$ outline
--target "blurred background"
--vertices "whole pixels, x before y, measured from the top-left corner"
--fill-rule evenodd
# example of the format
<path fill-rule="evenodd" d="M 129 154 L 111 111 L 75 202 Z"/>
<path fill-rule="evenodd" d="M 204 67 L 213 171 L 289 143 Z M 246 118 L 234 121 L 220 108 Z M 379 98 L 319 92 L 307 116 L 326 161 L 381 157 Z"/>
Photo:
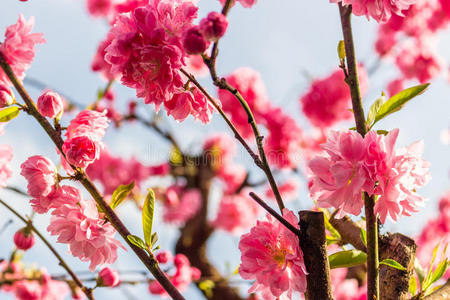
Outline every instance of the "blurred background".
<path fill-rule="evenodd" d="M 218 61 L 218 74 L 225 75 L 242 66 L 248 66 L 260 72 L 271 100 L 296 119 L 302 128 L 308 128 L 309 124 L 301 115 L 298 98 L 307 91 L 312 78 L 326 76 L 338 66 L 336 47 L 342 37 L 337 6 L 326 0 L 316 1 L 281 0 L 276 1 L 260 0 L 252 9 L 246 9 L 237 4 L 230 12 L 228 30 L 221 43 Z M 26 75 L 38 79 L 80 103 L 89 104 L 96 98 L 98 89 L 107 84 L 96 74 L 91 72 L 90 65 L 98 44 L 104 38 L 109 26 L 103 19 L 95 19 L 87 14 L 85 0 L 30 0 L 26 3 L 15 0 L 3 0 L 0 12 L 0 36 L 8 26 L 15 23 L 20 12 L 28 19 L 33 15 L 36 19 L 34 32 L 43 32 L 47 43 L 39 46 L 34 62 Z M 440 132 L 450 126 L 450 86 L 447 76 L 443 75 L 433 82 L 427 92 L 410 103 L 400 112 L 382 121 L 378 127 L 389 130 L 395 128 L 401 128 L 397 146 L 405 146 L 422 138 L 425 142 L 424 158 L 431 162 L 432 181 L 418 192 L 429 199 L 422 211 L 408 218 L 403 217 L 396 223 L 387 221 L 382 231 L 397 231 L 412 236 L 417 235 L 427 220 L 436 214 L 437 200 L 449 187 L 450 147 L 440 142 Z M 13 186 L 25 187 L 25 180 L 19 173 L 19 165 L 30 155 L 44 155 L 58 161 L 53 145 L 35 121 L 24 113 L 5 127 L 5 134 L 0 137 L 0 144 L 9 144 L 14 148 L 13 175 L 9 182 Z M 171 146 L 148 129 L 137 123 L 116 129 L 111 126 L 105 138 L 111 153 L 125 157 L 135 156 L 147 164 L 162 162 L 168 155 Z M 191 118 L 180 124 L 167 117 L 167 125 L 184 150 L 196 151 L 206 135 L 215 132 L 229 132 L 228 127 L 216 113 L 211 123 L 205 126 L 194 122 Z M 209 241 L 209 257 L 223 273 L 236 269 L 240 261 L 237 245 L 239 237 L 218 231 Z M 369 69 L 378 62 L 373 48 L 377 24 L 362 17 L 355 17 L 353 26 L 357 57 Z M 399 74 L 390 61 L 383 61 L 377 71 L 370 76 L 370 89 L 363 102 L 366 108 L 378 97 L 387 84 Z M 7 258 L 13 246 L 12 235 L 23 224 L 4 208 L 0 206 L 0 228 L 10 220 L 14 222 L 0 232 L 0 258 Z M 51 274 L 62 274 L 63 270 L 43 244 L 37 240 L 37 245 L 25 253 L 24 260 L 47 268 Z M 147 292 L 147 285 L 121 287 L 121 294 L 114 289 L 99 289 L 96 293 L 97 299 L 129 299 L 158 299 Z M 177 227 L 163 224 L 156 216 L 155 229 L 160 237 L 161 248 L 172 250 L 178 235 Z M 141 233 L 140 213 L 132 203 L 126 203 L 117 210 L 132 232 Z M 120 270 L 144 270 L 133 253 L 121 251 L 114 267 Z M 27 199 L 2 189 L 0 196 L 23 214 L 29 214 L 31 210 Z M 115 84 L 113 88 L 117 95 L 118 110 L 126 109 L 127 102 L 135 97 L 134 90 Z M 303 181 L 299 200 L 287 203 L 291 210 L 311 208 L 312 204 Z M 212 11 L 219 11 L 221 6 L 217 0 L 200 0 L 200 18 Z M 450 35 L 444 31 L 439 42 L 440 54 L 449 62 Z M 239 151 L 237 161 L 249 167 L 253 178 L 263 178 L 261 173 L 253 167 L 246 152 Z M 48 236 L 45 229 L 49 223 L 48 216 L 37 215 L 34 223 L 52 242 L 56 239 Z M 88 264 L 65 255 L 70 266 L 77 271 L 88 270 Z M 186 294 L 186 299 L 203 299 L 196 288 L 192 286 Z M 42 90 L 26 85 L 35 100 Z M 215 94 L 210 79 L 200 81 Z M 67 245 L 55 244 L 60 253 L 67 253 Z M 150 104 L 147 108 L 149 115 L 155 109 Z M 10 299 L 8 295 L 0 293 L 0 299 Z M 339 125 L 350 127 L 351 123 Z M 249 285 L 241 284 L 244 290 Z"/>

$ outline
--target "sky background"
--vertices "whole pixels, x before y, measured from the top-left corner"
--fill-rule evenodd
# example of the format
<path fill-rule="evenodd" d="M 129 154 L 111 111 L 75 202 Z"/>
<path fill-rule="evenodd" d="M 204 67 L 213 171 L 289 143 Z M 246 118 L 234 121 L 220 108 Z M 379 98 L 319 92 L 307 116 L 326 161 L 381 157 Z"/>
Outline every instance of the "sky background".
<path fill-rule="evenodd" d="M 282 0 L 261 0 L 252 9 L 245 9 L 238 5 L 233 8 L 229 16 L 229 28 L 221 43 L 218 64 L 218 74 L 225 75 L 242 66 L 248 66 L 260 72 L 271 100 L 297 119 L 300 125 L 306 129 L 309 125 L 300 113 L 298 97 L 308 89 L 310 77 L 327 76 L 338 64 L 336 49 L 338 41 L 342 39 L 337 7 L 326 0 L 314 1 Z M 94 19 L 86 13 L 84 0 L 30 0 L 26 3 L 15 0 L 3 0 L 0 16 L 0 36 L 7 26 L 16 22 L 19 12 L 26 17 L 35 16 L 36 20 L 35 32 L 43 32 L 48 43 L 39 46 L 35 60 L 27 75 L 39 79 L 81 103 L 88 104 L 95 99 L 97 90 L 106 84 L 98 76 L 90 71 L 90 63 L 99 42 L 104 36 L 108 28 L 104 20 Z M 433 82 L 427 93 L 413 101 L 403 110 L 379 123 L 378 129 L 401 128 L 397 146 L 405 146 L 417 140 L 424 139 L 425 143 L 424 157 L 431 162 L 432 181 L 418 192 L 430 199 L 422 211 L 408 218 L 403 217 L 395 224 L 388 221 L 383 230 L 398 231 L 410 235 L 416 235 L 428 219 L 436 214 L 437 200 L 449 187 L 449 169 L 450 163 L 449 146 L 441 144 L 439 139 L 440 131 L 450 126 L 450 85 L 445 75 Z M 19 166 L 29 155 L 45 155 L 57 162 L 54 147 L 35 121 L 24 113 L 5 127 L 6 133 L 0 137 L 0 144 L 10 144 L 14 149 L 13 169 L 15 173 L 10 181 L 11 185 L 24 187 L 25 181 L 19 174 Z M 169 146 L 151 131 L 135 124 L 118 130 L 112 127 L 108 132 L 105 140 L 112 153 L 126 157 L 135 156 L 145 163 L 160 162 L 166 158 Z M 168 124 L 176 138 L 185 150 L 195 150 L 207 134 L 215 132 L 230 132 L 217 113 L 210 124 L 203 126 L 189 119 L 181 125 L 169 119 Z M 233 270 L 239 265 L 238 237 L 219 232 L 210 239 L 208 253 L 218 268 L 225 273 L 228 263 Z M 372 51 L 377 24 L 360 17 L 354 19 L 354 34 L 358 59 L 369 67 L 375 63 L 376 57 Z M 385 87 L 386 83 L 399 75 L 387 60 L 370 79 L 370 89 L 364 100 L 366 109 Z M 12 234 L 23 225 L 7 211 L 0 206 L 0 228 L 10 219 L 15 222 L 0 233 L 0 258 L 7 258 L 12 248 Z M 42 243 L 38 241 L 36 246 L 25 254 L 24 261 L 44 266 L 52 273 L 62 274 L 62 270 Z M 132 232 L 141 233 L 139 213 L 133 205 L 125 204 L 119 208 L 119 213 Z M 178 235 L 176 228 L 157 221 L 156 228 L 163 249 L 171 249 Z M 0 197 L 24 214 L 30 213 L 28 200 L 2 189 Z M 122 251 L 114 267 L 123 270 L 143 270 L 135 256 Z M 125 107 L 128 100 L 134 97 L 134 92 L 128 88 L 115 85 L 118 107 Z M 309 208 L 312 204 L 303 185 L 300 199 L 289 203 L 288 208 L 296 210 Z M 210 10 L 220 11 L 219 0 L 201 0 L 199 15 L 204 17 Z M 449 60 L 450 35 L 444 31 L 439 44 L 440 52 L 445 60 Z M 123 292 L 98 290 L 96 294 L 97 299 L 127 299 Z M 129 289 L 136 299 L 155 299 L 147 291 L 146 285 Z M 88 265 L 66 255 L 67 262 L 76 270 L 86 270 Z M 47 216 L 38 216 L 35 222 L 44 234 L 49 221 Z M 247 153 L 241 151 L 236 159 L 240 162 L 251 167 Z M 202 299 L 195 288 L 190 288 L 186 295 L 187 299 Z M 32 96 L 36 99 L 41 91 L 27 85 Z M 253 167 L 252 178 L 261 178 L 261 174 Z M 61 254 L 67 251 L 66 245 L 56 245 Z M 201 81 L 212 91 L 214 90 L 208 80 Z M 0 299 L 11 299 L 4 294 L 0 294 Z M 148 112 L 153 111 L 153 106 L 147 106 Z"/>

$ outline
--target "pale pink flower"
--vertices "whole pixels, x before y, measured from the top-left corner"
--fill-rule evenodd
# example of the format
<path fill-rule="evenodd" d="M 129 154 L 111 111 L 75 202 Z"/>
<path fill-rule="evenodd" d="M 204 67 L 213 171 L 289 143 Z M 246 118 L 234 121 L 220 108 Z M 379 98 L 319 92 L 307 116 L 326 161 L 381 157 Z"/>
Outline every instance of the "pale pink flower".
<path fill-rule="evenodd" d="M 333 3 L 337 3 L 342 2 L 343 5 L 352 5 L 353 9 L 352 11 L 356 16 L 366 15 L 368 19 L 371 17 L 379 23 L 383 23 L 387 21 L 391 18 L 392 14 L 403 16 L 402 11 L 407 10 L 410 6 L 416 2 L 416 0 L 329 0 Z"/>
<path fill-rule="evenodd" d="M 117 286 L 120 282 L 120 278 L 119 273 L 115 270 L 108 267 L 104 267 L 98 274 L 98 282 L 100 286 L 113 287 Z"/>
<path fill-rule="evenodd" d="M 80 191 L 76 187 L 68 186 L 64 185 L 64 186 L 57 187 L 53 189 L 51 193 L 44 197 L 40 197 L 30 200 L 33 210 L 37 213 L 46 213 L 52 208 L 57 208 L 65 204 L 75 204 L 79 203 L 82 199 Z"/>
<path fill-rule="evenodd" d="M 18 249 L 26 251 L 27 250 L 31 248 L 35 243 L 35 238 L 33 234 L 30 229 L 25 227 L 17 231 L 14 235 L 13 240 L 15 245 Z"/>
<path fill-rule="evenodd" d="M 46 42 L 41 33 L 31 33 L 34 26 L 34 18 L 32 17 L 27 21 L 22 14 L 20 14 L 17 23 L 7 27 L 5 34 L 5 38 L 4 42 L 0 44 L 0 52 L 4 57 L 13 70 L 15 75 L 21 79 L 23 79 L 25 75 L 25 71 L 29 68 L 34 58 L 35 52 L 35 44 L 42 43 Z M 9 80 L 2 70 L 0 70 L 0 80 L 9 84 Z"/>
<path fill-rule="evenodd" d="M 74 138 L 72 137 L 86 136 L 95 141 L 101 141 L 106 132 L 108 125 L 108 119 L 106 116 L 106 112 L 101 112 L 89 110 L 83 110 L 72 120 L 67 128 L 65 135 L 67 139 Z"/>
<path fill-rule="evenodd" d="M 7 186 L 7 181 L 12 175 L 12 171 L 10 165 L 11 161 L 13 157 L 13 149 L 8 145 L 0 145 L 0 189 Z"/>
<path fill-rule="evenodd" d="M 15 99 L 15 98 L 13 91 L 9 88 L 9 86 L 1 81 L 0 82 L 0 108 L 1 108 L 12 105 L 14 103 Z"/>
<path fill-rule="evenodd" d="M 259 205 L 249 197 L 245 191 L 240 194 L 230 195 L 226 195 L 222 197 L 215 220 L 211 224 L 218 228 L 234 234 L 238 234 L 254 225 L 260 210 Z"/>
<path fill-rule="evenodd" d="M 173 223 L 179 225 L 184 223 L 195 215 L 199 209 L 202 201 L 200 192 L 196 189 L 184 190 L 178 186 L 170 186 L 166 191 L 166 195 L 164 203 L 164 207 L 163 218 L 165 222 Z"/>
<path fill-rule="evenodd" d="M 54 210 L 52 214 L 51 222 L 47 229 L 51 235 L 56 235 L 58 243 L 69 244 L 69 251 L 74 257 L 78 257 L 82 261 L 90 261 L 90 270 L 94 271 L 96 266 L 106 264 L 114 263 L 117 258 L 117 249 L 122 246 L 120 242 L 113 238 L 116 232 L 111 224 L 100 217 L 94 201 L 80 201 L 78 205 L 73 205 L 65 204 Z"/>
<path fill-rule="evenodd" d="M 259 73 L 248 67 L 244 67 L 236 70 L 230 75 L 226 77 L 228 83 L 239 91 L 248 104 L 250 108 L 255 116 L 257 122 L 259 122 L 263 112 L 265 112 L 270 103 L 267 96 L 264 84 Z M 248 121 L 247 115 L 234 95 L 228 91 L 220 89 L 218 89 L 218 96 L 222 104 L 222 107 L 225 112 L 231 116 L 231 120 L 241 134 L 246 138 L 250 138 L 253 134 L 252 129 Z"/>
<path fill-rule="evenodd" d="M 38 98 L 37 102 L 37 106 L 39 113 L 46 117 L 53 118 L 54 118 L 63 111 L 63 102 L 61 96 L 57 93 L 53 91 L 49 90 L 45 90 L 42 95 Z"/>
<path fill-rule="evenodd" d="M 300 101 L 302 111 L 311 123 L 315 126 L 321 128 L 329 127 L 341 121 L 348 120 L 353 116 L 350 110 L 351 106 L 351 97 L 349 88 L 345 81 L 344 72 L 340 69 L 338 69 L 326 77 L 314 80 L 306 94 L 301 96 Z M 368 76 L 364 67 L 361 64 L 358 69 L 358 74 L 361 88 L 361 92 L 364 96 L 368 88 Z"/>
<path fill-rule="evenodd" d="M 191 55 L 186 58 L 185 63 L 186 63 L 186 67 L 185 67 L 188 72 L 192 74 L 196 77 L 204 77 L 208 75 L 209 71 L 208 67 L 205 64 L 201 55 Z"/>
<path fill-rule="evenodd" d="M 40 276 L 39 280 L 22 280 L 18 281 L 13 284 L 13 290 L 16 298 L 22 300 L 63 300 L 69 294 L 70 290 L 66 282 L 53 280 L 45 269 L 41 269 L 34 272 L 39 272 Z"/>
<path fill-rule="evenodd" d="M 261 292 L 264 299 L 273 299 L 279 297 L 286 297 L 291 300 L 293 292 L 298 292 L 303 293 L 306 289 L 306 276 L 307 272 L 303 259 L 303 253 L 300 247 L 298 237 L 278 221 L 268 214 L 266 214 L 266 221 L 257 221 L 256 226 L 251 229 L 249 233 L 242 235 L 239 244 L 239 249 L 241 253 L 241 263 L 239 269 L 239 273 L 242 278 L 249 280 L 255 280 L 253 286 L 249 289 L 249 293 L 257 292 Z M 294 213 L 284 208 L 283 213 L 283 217 L 294 226 L 298 229 L 298 220 Z"/>
<path fill-rule="evenodd" d="M 96 160 L 100 157 L 100 153 L 101 145 L 97 142 L 92 140 L 87 136 L 78 136 L 66 140 L 63 145 L 62 148 L 68 163 L 76 167 L 85 168 Z"/>
<path fill-rule="evenodd" d="M 222 37 L 225 33 L 227 29 L 228 25 L 228 21 L 226 17 L 222 14 L 217 12 L 210 12 L 207 16 L 200 21 L 199 26 L 202 33 L 205 38 L 210 41 L 216 41 Z"/>
<path fill-rule="evenodd" d="M 32 197 L 38 198 L 47 196 L 53 189 L 56 182 L 57 172 L 56 168 L 52 162 L 47 158 L 43 156 L 30 156 L 25 162 L 21 164 L 21 175 L 25 177 L 28 182 L 28 194 Z"/>

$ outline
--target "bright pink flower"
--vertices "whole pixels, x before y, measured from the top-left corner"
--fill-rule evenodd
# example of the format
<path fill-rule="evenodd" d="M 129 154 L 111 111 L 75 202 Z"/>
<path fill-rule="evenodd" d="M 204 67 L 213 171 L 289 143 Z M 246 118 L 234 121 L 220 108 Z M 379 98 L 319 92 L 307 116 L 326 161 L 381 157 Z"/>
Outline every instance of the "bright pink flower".
<path fill-rule="evenodd" d="M 33 234 L 29 229 L 25 227 L 15 233 L 13 238 L 15 246 L 19 249 L 25 251 L 31 248 L 35 243 L 35 238 Z"/>
<path fill-rule="evenodd" d="M 42 43 L 46 42 L 41 33 L 30 33 L 34 26 L 34 18 L 32 17 L 27 21 L 25 20 L 23 15 L 20 13 L 17 23 L 6 28 L 6 30 L 4 42 L 0 44 L 0 52 L 10 65 L 16 76 L 23 80 L 25 75 L 25 71 L 29 68 L 34 58 L 35 52 L 35 44 Z M 0 80 L 9 84 L 9 80 L 2 70 L 0 70 Z"/>
<path fill-rule="evenodd" d="M 100 217 L 94 201 L 80 201 L 78 205 L 63 205 L 53 211 L 51 222 L 47 229 L 51 235 L 58 235 L 57 242 L 62 243 L 69 244 L 69 250 L 72 255 L 83 261 L 90 261 L 90 270 L 94 271 L 96 266 L 106 264 L 114 263 L 117 258 L 117 251 L 118 247 L 123 247 L 120 242 L 113 238 L 116 232 L 112 225 Z"/>
<path fill-rule="evenodd" d="M 299 245 L 298 237 L 278 221 L 268 214 L 266 216 L 267 221 L 257 221 L 257 225 L 251 229 L 250 233 L 244 234 L 241 238 L 239 244 L 239 249 L 241 253 L 241 264 L 239 268 L 239 273 L 242 278 L 249 280 L 255 280 L 253 286 L 249 289 L 249 293 L 260 291 L 265 299 L 271 299 L 279 297 L 287 297 L 291 300 L 293 292 L 298 292 L 303 293 L 306 289 L 306 276 L 307 272 L 304 264 L 302 251 Z M 283 213 L 284 218 L 289 221 L 292 225 L 298 228 L 298 220 L 294 213 L 284 208 Z"/>
<path fill-rule="evenodd" d="M 210 12 L 207 16 L 201 20 L 199 26 L 202 33 L 205 38 L 210 41 L 216 41 L 222 37 L 225 33 L 227 29 L 228 25 L 228 21 L 226 17 L 222 14 L 217 12 Z"/>
<path fill-rule="evenodd" d="M 32 197 L 38 198 L 47 196 L 53 189 L 56 182 L 57 170 L 53 163 L 47 158 L 43 156 L 30 156 L 25 162 L 21 164 L 21 175 L 25 177 L 28 182 L 28 194 Z"/>
<path fill-rule="evenodd" d="M 164 204 L 163 220 L 166 222 L 178 224 L 183 224 L 195 215 L 199 209 L 201 204 L 201 195 L 199 191 L 195 189 L 184 191 L 178 186 L 172 186 L 167 189 L 166 194 L 166 198 Z"/>
<path fill-rule="evenodd" d="M 97 49 L 97 51 L 91 63 L 91 67 L 92 71 L 97 72 L 99 72 L 102 76 L 104 78 L 109 81 L 114 79 L 118 77 L 120 75 L 119 74 L 112 72 L 111 67 L 112 68 L 111 64 L 106 61 L 105 59 L 106 49 L 109 45 L 111 43 L 112 37 L 110 33 L 105 40 L 101 41 Z"/>
<path fill-rule="evenodd" d="M 113 287 L 119 285 L 120 281 L 119 273 L 115 270 L 108 267 L 104 267 L 98 274 L 98 282 L 100 286 Z"/>
<path fill-rule="evenodd" d="M 114 0 L 87 0 L 87 7 L 88 11 L 92 16 L 97 17 L 108 17 L 113 11 L 114 6 L 113 5 Z"/>
<path fill-rule="evenodd" d="M 245 191 L 240 194 L 230 195 L 226 195 L 222 197 L 216 218 L 212 223 L 217 228 L 224 230 L 233 234 L 238 234 L 254 225 L 258 215 L 260 208 L 258 204 L 247 196 Z"/>
<path fill-rule="evenodd" d="M 169 1 L 152 0 L 148 5 L 137 8 L 129 14 L 118 15 L 110 32 L 111 42 L 106 49 L 105 60 L 112 65 L 112 72 L 121 74 L 122 83 L 127 86 L 136 89 L 137 96 L 144 99 L 145 103 L 154 103 L 157 111 L 161 105 L 172 98 L 174 94 L 182 91 L 184 84 L 180 70 L 184 63 L 183 59 L 187 56 L 182 46 L 182 35 L 188 28 L 192 27 L 192 21 L 197 17 L 197 9 L 192 2 L 179 0 Z"/>
<path fill-rule="evenodd" d="M 204 124 L 208 123 L 211 119 L 214 108 L 208 101 L 206 97 L 196 88 L 192 91 L 183 91 L 174 94 L 172 98 L 164 103 L 164 106 L 167 111 L 167 114 L 172 116 L 176 120 L 180 122 L 184 121 L 191 114 L 196 120 L 200 120 Z"/>
<path fill-rule="evenodd" d="M 15 287 L 15 297 L 20 300 L 41 300 L 42 288 L 38 281 L 33 281 L 21 280 L 14 285 Z"/>
<path fill-rule="evenodd" d="M 16 298 L 20 300 L 60 300 L 64 299 L 69 294 L 70 290 L 67 283 L 60 281 L 52 280 L 49 274 L 44 268 L 40 270 L 34 270 L 34 273 L 40 272 L 40 276 L 39 280 L 21 280 L 14 283 L 13 288 L 14 293 Z"/>
<path fill-rule="evenodd" d="M 183 47 L 186 52 L 187 53 L 193 55 L 198 54 L 202 54 L 208 48 L 209 44 L 207 40 L 205 38 L 200 30 L 199 26 L 192 26 L 192 27 L 185 31 L 183 35 Z"/>
<path fill-rule="evenodd" d="M 244 67 L 236 70 L 230 75 L 226 77 L 228 83 L 239 91 L 248 104 L 250 108 L 255 116 L 257 122 L 259 122 L 263 112 L 265 112 L 270 103 L 267 97 L 264 84 L 259 73 L 250 68 Z M 218 89 L 218 96 L 222 103 L 223 110 L 231 116 L 231 120 L 241 134 L 246 138 L 252 137 L 252 129 L 248 121 L 247 115 L 234 95 L 226 90 Z"/>
<path fill-rule="evenodd" d="M 220 173 L 226 168 L 233 163 L 234 156 L 236 155 L 237 149 L 235 140 L 228 134 L 224 133 L 217 133 L 206 138 L 204 142 L 203 147 L 204 154 L 209 162 L 213 170 Z"/>
<path fill-rule="evenodd" d="M 10 167 L 10 163 L 12 159 L 13 155 L 13 149 L 8 145 L 0 145 L 0 189 L 7 186 L 7 181 L 12 175 L 12 171 Z"/>
<path fill-rule="evenodd" d="M 84 136 L 88 137 L 94 141 L 101 141 L 105 133 L 108 126 L 108 119 L 106 116 L 106 112 L 100 112 L 89 110 L 83 110 L 72 120 L 67 128 L 65 136 L 68 139 L 75 137 Z"/>
<path fill-rule="evenodd" d="M 349 109 L 351 106 L 351 98 L 350 91 L 347 84 L 345 82 L 344 73 L 339 68 L 327 77 L 314 80 L 311 85 L 307 93 L 300 98 L 300 102 L 303 113 L 314 126 L 321 128 L 329 127 L 339 122 L 352 118 L 352 114 Z M 368 88 L 368 75 L 364 68 L 361 65 L 358 69 L 361 88 L 361 92 L 364 96 Z"/>
<path fill-rule="evenodd" d="M 181 254 L 177 254 L 173 259 L 173 266 L 175 267 L 175 271 L 172 276 L 168 274 L 167 275 L 172 283 L 178 290 L 182 292 L 186 290 L 186 289 L 192 281 L 200 279 L 200 272 L 196 267 L 191 267 L 190 263 L 188 259 L 185 255 Z M 149 286 L 149 290 L 151 294 L 163 295 L 167 295 L 166 291 L 162 287 L 157 280 L 150 282 Z M 169 260 L 172 261 L 172 258 Z"/>
<path fill-rule="evenodd" d="M 0 108 L 1 108 L 12 105 L 14 103 L 15 99 L 15 97 L 13 91 L 8 87 L 9 86 L 1 81 L 0 82 Z"/>
<path fill-rule="evenodd" d="M 391 97 L 400 92 L 403 90 L 404 90 L 404 79 L 400 78 L 401 79 L 396 79 L 390 82 L 387 87 L 387 92 L 389 96 L 390 97 Z"/>
<path fill-rule="evenodd" d="M 352 5 L 353 9 L 352 11 L 356 16 L 366 15 L 368 19 L 371 17 L 377 21 L 378 23 L 382 23 L 386 22 L 390 19 L 392 14 L 403 16 L 402 11 L 407 10 L 410 6 L 416 2 L 416 0 L 329 0 L 333 3 L 337 3 L 341 2 L 345 5 Z"/>
<path fill-rule="evenodd" d="M 69 186 L 64 185 L 53 189 L 51 193 L 44 197 L 40 197 L 30 200 L 33 210 L 37 213 L 46 213 L 52 208 L 57 208 L 63 205 L 68 204 L 75 204 L 79 203 L 82 199 L 80 191 L 76 188 Z"/>
<path fill-rule="evenodd" d="M 65 154 L 68 163 L 76 167 L 85 168 L 99 158 L 100 154 L 100 149 L 101 145 L 86 136 L 76 136 L 78 137 L 71 138 L 65 141 L 62 147 L 62 149 Z"/>
<path fill-rule="evenodd" d="M 299 182 L 296 180 L 291 178 L 286 180 L 283 184 L 279 185 L 279 191 L 284 201 L 289 201 L 293 200 L 297 198 L 299 193 L 299 187 L 300 189 Z M 266 194 L 266 196 L 272 200 L 275 200 L 275 196 L 272 189 L 269 187 L 267 187 Z"/>
<path fill-rule="evenodd" d="M 43 94 L 38 98 L 37 102 L 37 106 L 39 113 L 46 117 L 53 118 L 55 118 L 58 114 L 62 112 L 63 108 L 63 102 L 61 96 L 57 93 L 53 91 L 49 90 L 47 90 L 43 92 Z"/>
<path fill-rule="evenodd" d="M 164 264 L 168 263 L 168 262 L 173 260 L 173 256 L 172 256 L 171 252 L 167 251 L 161 251 L 163 252 L 159 252 L 156 256 L 157 261 L 162 264 Z"/>
<path fill-rule="evenodd" d="M 332 131 L 329 136 L 326 144 L 322 146 L 326 153 L 311 160 L 308 165 L 312 173 L 310 188 L 311 197 L 316 201 L 320 207 L 334 207 L 339 209 L 339 217 L 346 212 L 356 215 L 360 214 L 363 203 L 361 191 L 366 183 L 366 171 L 363 166 L 363 161 L 365 153 L 365 147 L 364 140 L 360 134 L 355 131 Z"/>

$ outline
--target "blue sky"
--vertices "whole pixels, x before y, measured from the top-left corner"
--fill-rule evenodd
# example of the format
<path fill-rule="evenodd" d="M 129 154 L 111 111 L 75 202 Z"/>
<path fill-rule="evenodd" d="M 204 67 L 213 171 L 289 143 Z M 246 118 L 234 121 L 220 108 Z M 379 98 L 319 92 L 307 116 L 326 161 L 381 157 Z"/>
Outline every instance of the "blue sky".
<path fill-rule="evenodd" d="M 221 44 L 218 62 L 218 73 L 224 75 L 241 66 L 248 66 L 260 71 L 271 100 L 295 117 L 305 129 L 309 124 L 300 116 L 298 98 L 308 88 L 309 80 L 304 73 L 322 77 L 332 71 L 337 65 L 336 44 L 342 39 L 337 7 L 326 0 L 316 1 L 281 0 L 261 0 L 253 9 L 243 9 L 239 4 L 233 8 L 229 17 L 229 29 Z M 97 90 L 105 84 L 97 75 L 90 72 L 90 63 L 98 43 L 108 30 L 104 21 L 89 17 L 85 10 L 85 0 L 30 0 L 26 3 L 15 0 L 3 0 L 3 7 L 0 11 L 0 35 L 7 26 L 16 22 L 19 13 L 36 17 L 35 32 L 43 32 L 48 43 L 40 46 L 35 61 L 27 74 L 47 83 L 82 103 L 88 103 L 94 99 Z M 435 214 L 437 199 L 449 186 L 449 170 L 450 162 L 449 147 L 439 143 L 439 132 L 450 125 L 450 87 L 446 78 L 442 77 L 433 82 L 429 90 L 411 103 L 402 111 L 381 122 L 379 128 L 387 129 L 400 128 L 398 146 L 405 146 L 416 140 L 425 139 L 425 158 L 432 163 L 431 171 L 433 180 L 419 192 L 430 199 L 423 211 L 408 218 L 403 218 L 396 224 L 389 222 L 384 229 L 409 234 L 416 234 L 426 220 Z M 6 134 L 0 137 L 0 144 L 11 144 L 15 150 L 13 165 L 16 172 L 10 183 L 23 186 L 24 181 L 18 173 L 18 167 L 28 156 L 38 154 L 47 155 L 56 161 L 55 148 L 33 120 L 24 114 L 6 126 Z M 118 130 L 109 130 L 106 140 L 112 152 L 126 156 L 135 155 L 147 163 L 158 161 L 164 158 L 169 147 L 153 133 L 138 125 Z M 229 132 L 223 121 L 216 114 L 210 124 L 203 126 L 188 120 L 181 125 L 173 121 L 169 122 L 175 136 L 185 149 L 194 149 L 206 134 L 219 131 Z M 239 254 L 237 248 L 238 237 L 218 233 L 209 242 L 209 253 L 221 270 L 225 270 L 226 261 L 234 268 L 239 264 Z M 375 23 L 362 17 L 353 19 L 358 58 L 369 66 L 376 60 L 372 49 L 376 31 Z M 363 104 L 368 107 L 390 80 L 396 77 L 397 71 L 387 62 L 383 62 L 381 69 L 370 79 L 370 89 Z M 26 254 L 24 260 L 46 266 L 51 272 L 62 273 L 44 245 L 39 244 Z M 8 255 L 13 233 L 21 224 L 2 208 L 0 208 L 0 226 L 10 218 L 15 222 L 0 234 L 0 258 Z M 176 229 L 159 223 L 155 226 L 159 233 L 162 247 L 170 249 L 177 236 Z M 124 205 L 119 212 L 133 231 L 140 232 L 140 224 L 135 223 L 138 213 L 132 205 Z M 0 196 L 24 213 L 30 212 L 27 200 L 3 190 Z M 123 253 L 115 267 L 125 269 L 143 269 L 131 253 Z M 219 1 L 211 0 L 201 0 L 199 4 L 201 17 L 213 10 L 220 10 Z M 126 101 L 134 96 L 133 90 L 116 85 L 119 106 L 125 107 Z M 312 204 L 303 188 L 300 201 L 289 204 L 291 209 L 309 208 Z M 445 59 L 450 59 L 444 50 L 449 48 L 450 40 L 446 31 L 439 46 Z M 86 270 L 88 265 L 66 255 L 69 262 L 77 270 Z M 49 222 L 47 217 L 39 216 L 35 223 L 44 231 Z M 237 158 L 244 164 L 251 165 L 246 153 L 242 152 Z M 186 296 L 190 299 L 200 299 L 196 290 L 192 288 Z M 148 294 L 144 287 L 133 288 L 136 295 Z M 105 299 L 113 293 L 98 291 L 98 299 Z M 37 97 L 40 91 L 29 87 L 32 96 Z M 67 252 L 65 245 L 57 245 L 61 253 Z M 114 299 L 126 299 L 122 294 L 114 293 Z M 203 80 L 206 86 L 213 90 L 208 80 Z M 258 171 L 254 170 L 255 177 L 261 176 Z"/>

